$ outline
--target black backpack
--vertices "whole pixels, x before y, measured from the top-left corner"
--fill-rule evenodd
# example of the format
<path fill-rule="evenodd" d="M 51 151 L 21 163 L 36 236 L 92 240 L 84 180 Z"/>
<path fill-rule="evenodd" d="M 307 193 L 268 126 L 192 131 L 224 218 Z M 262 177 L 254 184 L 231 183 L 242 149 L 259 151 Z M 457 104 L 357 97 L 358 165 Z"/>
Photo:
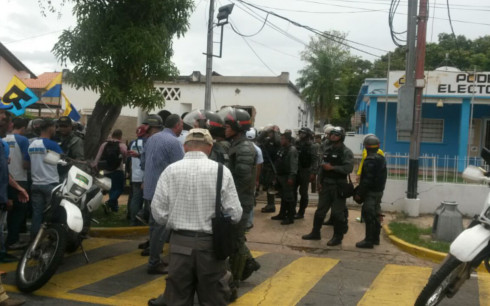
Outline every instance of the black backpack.
<path fill-rule="evenodd" d="M 119 142 L 117 141 L 107 141 L 105 146 L 101 157 L 101 161 L 105 161 L 107 164 L 104 168 L 104 170 L 113 171 L 117 169 L 121 165 L 122 159 L 122 155 L 120 149 Z"/>

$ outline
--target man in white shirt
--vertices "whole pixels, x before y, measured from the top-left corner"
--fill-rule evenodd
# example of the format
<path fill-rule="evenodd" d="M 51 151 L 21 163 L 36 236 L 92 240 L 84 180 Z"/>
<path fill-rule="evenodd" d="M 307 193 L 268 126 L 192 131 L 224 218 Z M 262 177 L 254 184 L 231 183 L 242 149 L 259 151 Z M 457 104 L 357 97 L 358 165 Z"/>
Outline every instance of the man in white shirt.
<path fill-rule="evenodd" d="M 159 178 L 152 201 L 152 210 L 153 217 L 158 224 L 166 224 L 167 230 L 171 229 L 169 273 L 164 294 L 157 299 L 151 299 L 148 305 L 192 305 L 196 291 L 201 305 L 226 305 L 230 294 L 230 289 L 228 285 L 230 274 L 226 269 L 225 260 L 217 260 L 213 249 L 212 224 L 211 220 L 215 215 L 216 185 L 217 181 L 218 163 L 207 158 L 214 143 L 208 130 L 202 129 L 192 129 L 187 136 L 184 147 L 186 153 L 183 160 L 175 162 L 167 167 Z M 222 210 L 225 215 L 230 216 L 233 222 L 237 222 L 241 219 L 242 211 L 231 172 L 224 166 L 221 191 Z"/>

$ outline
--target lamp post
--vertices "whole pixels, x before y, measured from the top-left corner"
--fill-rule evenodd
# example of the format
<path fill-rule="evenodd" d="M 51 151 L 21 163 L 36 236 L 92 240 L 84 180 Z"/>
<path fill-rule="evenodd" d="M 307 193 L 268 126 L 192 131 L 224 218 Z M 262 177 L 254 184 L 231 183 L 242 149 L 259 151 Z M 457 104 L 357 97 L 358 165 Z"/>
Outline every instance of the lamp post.
<path fill-rule="evenodd" d="M 214 26 L 213 22 L 214 16 L 214 0 L 210 0 L 209 18 L 208 25 L 207 41 L 206 64 L 206 78 L 205 93 L 205 97 L 204 110 L 211 110 L 211 98 L 212 68 L 213 48 L 213 30 Z M 221 27 L 220 52 L 219 56 L 215 57 L 221 57 L 222 53 L 223 27 L 225 25 L 228 23 L 228 18 L 232 11 L 235 4 L 229 4 L 219 8 L 217 17 L 218 21 L 216 25 Z"/>

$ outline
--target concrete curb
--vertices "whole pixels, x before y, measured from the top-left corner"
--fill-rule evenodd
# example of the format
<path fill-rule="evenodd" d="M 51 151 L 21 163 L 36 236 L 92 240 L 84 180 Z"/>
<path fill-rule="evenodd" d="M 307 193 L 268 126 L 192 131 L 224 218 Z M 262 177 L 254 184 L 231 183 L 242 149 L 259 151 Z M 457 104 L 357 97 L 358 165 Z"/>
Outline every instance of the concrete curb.
<path fill-rule="evenodd" d="M 104 227 L 106 228 L 99 227 L 91 228 L 89 232 L 90 236 L 95 237 L 116 238 L 120 237 L 124 237 L 140 235 L 148 235 L 149 231 L 149 226 L 129 226 L 127 227 Z"/>
<path fill-rule="evenodd" d="M 415 245 L 407 242 L 395 236 L 387 224 L 383 224 L 383 228 L 385 232 L 388 236 L 392 243 L 402 250 L 410 254 L 423 259 L 427 259 L 434 262 L 438 263 L 442 262 L 447 255 L 447 253 L 439 252 L 435 251 Z"/>

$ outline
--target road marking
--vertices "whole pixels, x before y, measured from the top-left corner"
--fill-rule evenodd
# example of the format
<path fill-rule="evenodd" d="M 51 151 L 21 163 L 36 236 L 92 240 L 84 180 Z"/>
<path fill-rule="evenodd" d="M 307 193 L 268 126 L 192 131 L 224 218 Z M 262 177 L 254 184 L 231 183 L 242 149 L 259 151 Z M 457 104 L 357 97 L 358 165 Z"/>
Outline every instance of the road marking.
<path fill-rule="evenodd" d="M 166 283 L 166 276 L 162 276 L 149 282 L 142 284 L 131 289 L 110 297 L 114 300 L 123 300 L 125 305 L 141 305 L 147 303 L 147 299 L 148 300 L 153 297 L 157 298 L 156 297 L 165 291 Z M 251 251 L 253 257 L 257 258 L 267 253 L 268 252 Z"/>
<path fill-rule="evenodd" d="M 427 281 L 431 274 L 432 269 L 427 267 L 407 266 L 388 264 L 383 269 L 377 276 L 368 290 L 358 304 L 358 306 L 367 305 L 413 305 L 417 297 L 427 282 Z"/>
<path fill-rule="evenodd" d="M 84 240 L 83 245 L 86 252 L 95 249 L 102 247 L 111 245 L 127 241 L 128 240 L 116 239 L 96 238 L 92 238 L 90 239 Z M 2 264 L 1 270 L 5 272 L 8 272 L 15 271 L 17 267 L 18 262 L 12 262 L 14 263 Z M 76 250 L 78 251 L 68 254 L 65 257 L 73 256 L 81 253 L 81 249 Z"/>
<path fill-rule="evenodd" d="M 78 268 L 65 272 L 54 275 L 51 279 L 40 291 L 46 292 L 53 291 L 58 291 L 67 292 L 99 281 L 112 276 L 134 268 L 144 264 L 148 261 L 147 257 L 140 256 L 140 250 L 136 250 L 119 256 L 113 257 L 90 264 L 84 265 Z"/>
<path fill-rule="evenodd" d="M 308 257 L 301 257 L 279 271 L 272 277 L 266 280 L 261 284 L 239 298 L 233 305 L 294 305 L 298 303 L 304 295 L 306 295 L 323 276 L 326 273 L 336 265 L 340 261 L 328 258 Z"/>
<path fill-rule="evenodd" d="M 479 297 L 480 305 L 485 306 L 490 306 L 490 274 L 487 272 L 478 272 L 478 279 Z"/>

